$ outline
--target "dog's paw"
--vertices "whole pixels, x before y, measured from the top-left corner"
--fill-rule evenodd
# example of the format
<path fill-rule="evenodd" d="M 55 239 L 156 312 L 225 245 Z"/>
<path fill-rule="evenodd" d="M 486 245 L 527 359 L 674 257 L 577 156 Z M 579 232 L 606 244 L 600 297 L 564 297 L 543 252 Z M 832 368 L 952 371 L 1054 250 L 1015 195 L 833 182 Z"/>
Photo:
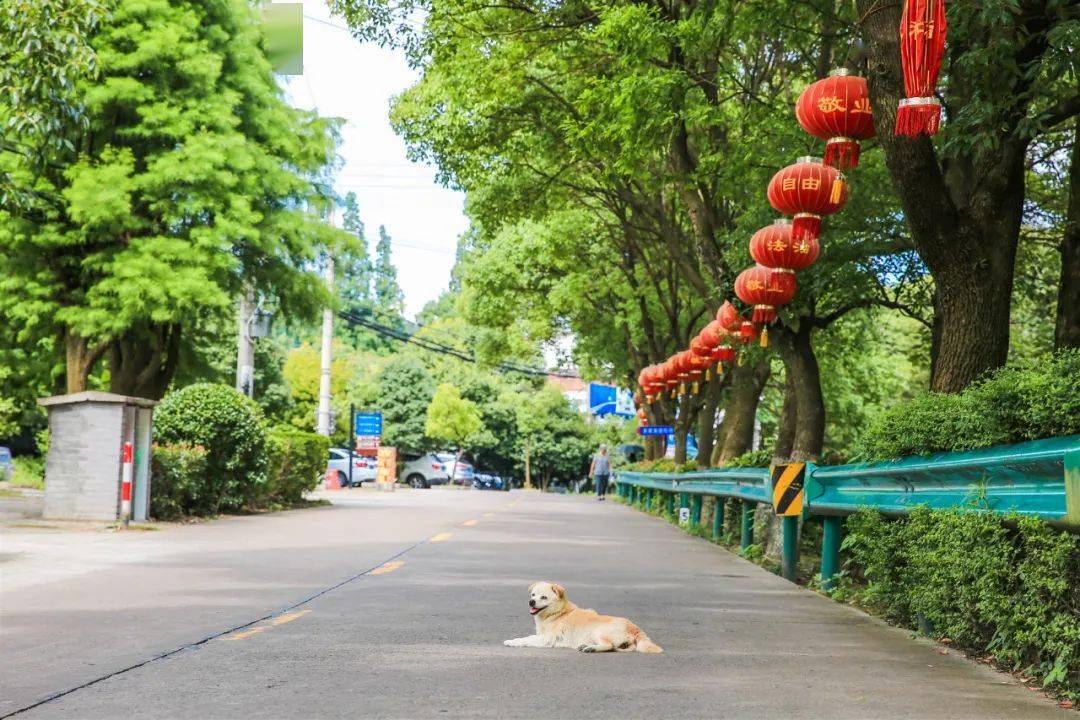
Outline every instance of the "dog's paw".
<path fill-rule="evenodd" d="M 581 652 L 588 653 L 596 652 L 596 647 L 591 645 L 585 644 L 581 644 L 583 645 L 579 645 L 577 649 Z"/>
<path fill-rule="evenodd" d="M 513 647 L 517 646 L 519 644 L 514 640 L 510 639 L 503 642 L 504 646 Z"/>

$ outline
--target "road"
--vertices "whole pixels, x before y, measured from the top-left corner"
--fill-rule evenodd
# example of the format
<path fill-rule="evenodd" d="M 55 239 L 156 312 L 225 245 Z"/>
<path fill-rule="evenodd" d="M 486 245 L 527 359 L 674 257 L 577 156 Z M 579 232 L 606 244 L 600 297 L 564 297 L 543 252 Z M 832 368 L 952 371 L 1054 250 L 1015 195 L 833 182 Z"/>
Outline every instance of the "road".
<path fill-rule="evenodd" d="M 1032 719 L 1077 717 L 1001 674 L 793 585 L 702 540 L 613 502 L 532 492 L 404 491 L 386 494 L 365 490 L 334 493 L 334 506 L 129 533 L 12 528 L 0 531 L 0 715 L 24 718 L 428 718 L 869 718 Z M 539 578 L 564 584 L 572 601 L 602 612 L 629 616 L 666 650 L 663 655 L 601 654 L 503 647 L 502 640 L 531 633 L 526 586 Z"/>

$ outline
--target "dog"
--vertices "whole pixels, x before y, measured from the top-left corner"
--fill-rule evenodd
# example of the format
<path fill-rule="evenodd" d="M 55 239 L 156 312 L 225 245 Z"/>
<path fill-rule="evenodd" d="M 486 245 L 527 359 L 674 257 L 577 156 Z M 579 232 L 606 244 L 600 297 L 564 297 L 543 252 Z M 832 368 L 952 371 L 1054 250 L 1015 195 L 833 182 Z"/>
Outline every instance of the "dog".
<path fill-rule="evenodd" d="M 514 647 L 571 648 L 587 653 L 617 651 L 651 653 L 662 653 L 662 648 L 651 641 L 641 629 L 625 618 L 601 615 L 591 609 L 582 609 L 566 599 L 565 589 L 557 584 L 542 581 L 533 583 L 529 588 L 530 595 L 529 610 L 535 621 L 536 634 L 504 641 L 504 645 Z"/>

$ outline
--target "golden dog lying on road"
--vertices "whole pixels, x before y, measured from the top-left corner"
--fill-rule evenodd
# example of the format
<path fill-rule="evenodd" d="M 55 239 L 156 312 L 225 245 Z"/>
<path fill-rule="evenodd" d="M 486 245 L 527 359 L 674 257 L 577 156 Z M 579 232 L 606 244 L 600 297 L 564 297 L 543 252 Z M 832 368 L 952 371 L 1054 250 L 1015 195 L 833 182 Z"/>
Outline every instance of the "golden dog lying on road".
<path fill-rule="evenodd" d="M 563 586 L 547 582 L 535 582 L 530 587 L 530 614 L 534 615 L 536 630 L 534 635 L 504 641 L 504 645 L 515 647 L 534 647 L 575 648 L 583 652 L 633 651 L 647 653 L 662 653 L 662 649 L 650 640 L 642 630 L 625 618 L 601 615 L 590 609 L 582 609 L 567 600 Z"/>

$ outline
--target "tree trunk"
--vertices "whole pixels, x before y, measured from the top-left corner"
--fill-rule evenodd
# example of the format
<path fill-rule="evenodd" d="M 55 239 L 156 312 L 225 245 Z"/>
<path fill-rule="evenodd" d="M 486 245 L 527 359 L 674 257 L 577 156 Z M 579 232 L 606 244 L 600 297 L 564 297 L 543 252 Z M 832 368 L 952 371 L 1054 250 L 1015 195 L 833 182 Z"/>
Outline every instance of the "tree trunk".
<path fill-rule="evenodd" d="M 761 393 L 770 375 L 769 361 L 765 359 L 751 364 L 737 365 L 733 368 L 731 383 L 722 430 L 723 443 L 718 458 L 719 464 L 752 450 L 756 413 Z"/>
<path fill-rule="evenodd" d="M 148 329 L 138 329 L 130 331 L 112 342 L 109 348 L 110 388 L 114 393 L 159 400 L 164 394 L 176 371 L 179 356 L 181 329 L 179 325 L 158 325 Z"/>
<path fill-rule="evenodd" d="M 101 343 L 91 348 L 88 340 L 69 328 L 65 334 L 64 340 L 65 350 L 65 369 L 66 393 L 72 394 L 86 391 L 89 375 L 107 347 L 107 343 Z"/>
<path fill-rule="evenodd" d="M 897 104 L 903 88 L 897 28 L 902 4 L 882 5 L 872 0 L 857 0 L 868 57 L 869 80 L 876 130 L 916 248 L 936 282 L 931 389 L 942 392 L 958 392 L 986 371 L 1004 364 L 1008 353 L 1009 315 L 1016 250 L 1023 210 L 1026 138 L 1017 127 L 1028 109 L 1024 89 L 1018 86 L 1014 106 L 1001 111 L 1001 121 L 1006 124 L 999 146 L 991 149 L 975 148 L 941 166 L 929 138 L 910 139 L 893 135 Z M 964 104 L 970 83 L 959 68 L 950 78 L 950 96 L 954 103 Z M 1040 39 L 1026 44 L 1013 60 L 1030 69 L 1041 58 Z M 973 41 L 959 38 L 950 48 L 953 57 L 967 49 L 963 43 Z"/>
<path fill-rule="evenodd" d="M 1055 349 L 1080 347 L 1080 119 L 1077 119 L 1070 161 L 1068 206 L 1061 247 L 1061 273 L 1057 303 L 1057 312 L 1055 328 Z"/>
<path fill-rule="evenodd" d="M 709 381 L 703 385 L 703 403 L 698 415 L 698 448 L 697 463 L 699 467 L 706 468 L 710 465 L 714 447 L 716 424 L 716 414 L 722 388 L 721 378 L 715 376 Z"/>
<path fill-rule="evenodd" d="M 773 463 L 785 463 L 789 461 L 793 450 L 798 417 L 798 412 L 794 373 L 785 365 L 785 384 L 784 397 L 773 456 Z M 777 332 L 777 344 L 778 351 L 783 341 Z"/>
<path fill-rule="evenodd" d="M 782 416 L 781 425 L 783 430 L 790 433 L 790 448 L 786 456 L 795 461 L 816 461 L 820 458 L 823 446 L 825 422 L 825 411 L 820 379 L 820 371 L 812 345 L 812 325 L 806 321 L 800 323 L 799 329 L 781 328 L 776 333 L 778 351 L 784 361 L 788 382 L 785 388 L 784 413 L 788 411 L 789 399 L 788 392 L 794 392 L 795 421 Z M 784 457 L 777 452 L 777 458 Z"/>

